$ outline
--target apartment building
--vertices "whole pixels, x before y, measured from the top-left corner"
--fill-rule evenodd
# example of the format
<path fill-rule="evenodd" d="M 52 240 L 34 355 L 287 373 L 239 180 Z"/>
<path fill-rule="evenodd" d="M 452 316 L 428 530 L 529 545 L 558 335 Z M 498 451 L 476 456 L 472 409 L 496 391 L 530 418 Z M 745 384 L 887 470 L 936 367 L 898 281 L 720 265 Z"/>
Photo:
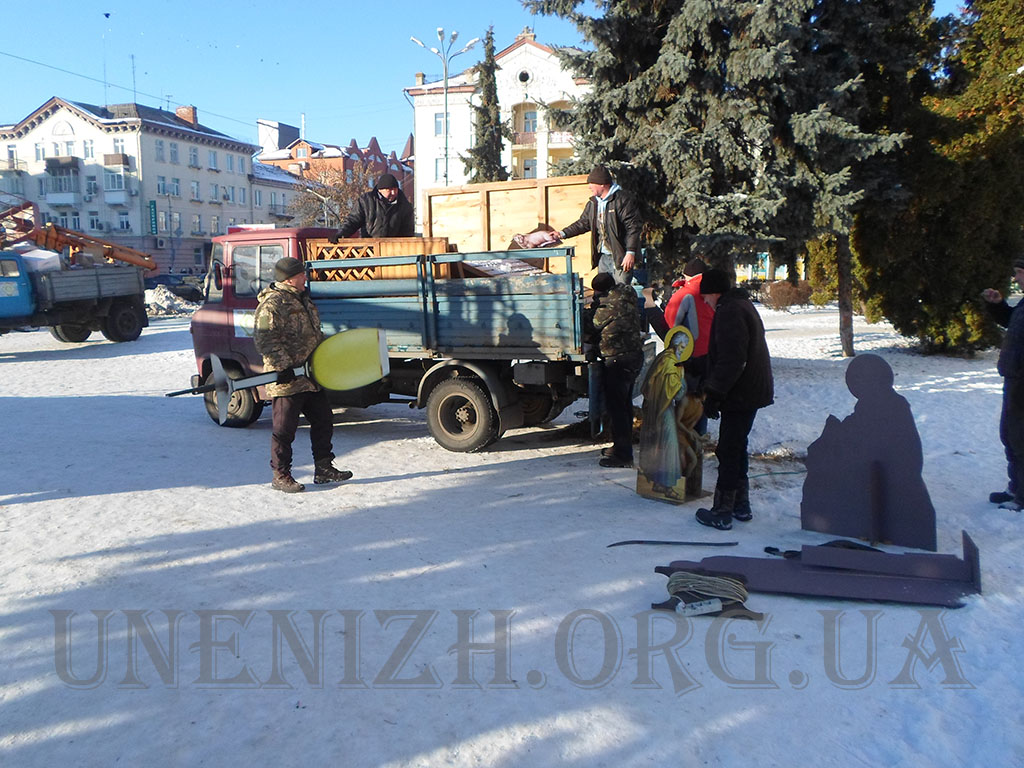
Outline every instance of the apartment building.
<path fill-rule="evenodd" d="M 589 88 L 588 83 L 563 69 L 553 49 L 536 41 L 534 32 L 523 30 L 511 45 L 495 55 L 497 95 L 502 118 L 514 128 L 514 140 L 504 145 L 503 163 L 512 178 L 545 178 L 552 175 L 556 164 L 573 157 L 573 135 L 547 119 L 545 108 L 566 108 Z M 447 120 L 444 109 L 445 89 L 443 80 L 428 81 L 422 73 L 416 73 L 416 85 L 404 89 L 414 103 L 414 131 L 418 172 L 416 176 L 416 201 L 422 202 L 423 191 L 428 188 L 466 184 L 468 179 L 461 157 L 474 143 L 474 105 L 479 106 L 480 98 L 475 72 L 468 70 L 449 76 L 447 88 Z"/>
<path fill-rule="evenodd" d="M 288 223 L 287 203 L 294 190 L 293 182 L 255 165 L 251 157 L 260 147 L 230 137 L 201 124 L 195 106 L 179 106 L 174 112 L 134 103 L 99 106 L 54 97 L 17 123 L 0 126 L 0 191 L 36 202 L 44 220 L 127 245 L 153 255 L 161 273 L 186 274 L 205 271 L 204 247 L 214 235 L 225 233 L 230 226 L 251 223 Z"/>

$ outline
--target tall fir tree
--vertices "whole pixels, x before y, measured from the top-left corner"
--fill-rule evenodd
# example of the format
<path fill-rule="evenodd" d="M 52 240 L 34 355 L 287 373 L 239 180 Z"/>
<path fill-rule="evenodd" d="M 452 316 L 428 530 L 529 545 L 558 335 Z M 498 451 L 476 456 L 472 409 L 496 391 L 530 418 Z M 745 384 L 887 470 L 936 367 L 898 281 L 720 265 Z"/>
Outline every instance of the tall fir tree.
<path fill-rule="evenodd" d="M 502 161 L 503 140 L 512 138 L 511 127 L 501 117 L 497 94 L 494 39 L 493 26 L 488 28 L 484 41 L 484 59 L 476 66 L 477 84 L 481 94 L 481 103 L 472 107 L 475 118 L 475 143 L 461 158 L 472 183 L 504 181 L 510 176 Z"/>
<path fill-rule="evenodd" d="M 948 55 L 937 93 L 925 94 L 906 185 L 910 193 L 909 204 L 893 212 L 870 210 L 858 224 L 856 240 L 870 314 L 887 317 L 902 334 L 917 337 L 927 349 L 966 352 L 989 345 L 997 337 L 978 296 L 983 287 L 1007 287 L 1011 257 L 1024 249 L 1024 71 L 1024 8 L 1018 0 L 972 0 L 961 25 L 944 24 L 958 34 L 947 42 Z"/>
<path fill-rule="evenodd" d="M 878 186 L 879 175 L 868 170 L 867 159 L 898 147 L 901 136 L 872 130 L 863 120 L 870 105 L 865 89 L 865 71 L 877 66 L 885 52 L 877 36 L 892 13 L 883 0 L 729 0 L 603 0 L 595 5 L 604 14 L 593 18 L 580 11 L 578 0 L 529 0 L 526 4 L 533 12 L 557 14 L 574 22 L 594 50 L 561 52 L 565 65 L 591 82 L 593 88 L 564 116 L 573 130 L 584 166 L 596 160 L 609 162 L 639 194 L 652 241 L 670 268 L 695 247 L 713 263 L 725 264 L 766 248 L 790 264 L 806 242 L 825 232 L 835 234 L 841 290 L 841 330 L 844 352 L 853 354 L 849 234 L 857 208 L 870 186 Z M 896 0 L 901 9 L 910 0 Z"/>

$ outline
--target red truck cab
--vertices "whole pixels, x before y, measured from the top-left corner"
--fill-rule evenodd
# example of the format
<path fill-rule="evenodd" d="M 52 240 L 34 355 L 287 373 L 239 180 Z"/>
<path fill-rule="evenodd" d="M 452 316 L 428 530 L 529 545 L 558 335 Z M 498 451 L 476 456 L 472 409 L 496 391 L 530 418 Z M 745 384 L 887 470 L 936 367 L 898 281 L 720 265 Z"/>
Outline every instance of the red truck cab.
<path fill-rule="evenodd" d="M 306 227 L 277 229 L 239 227 L 213 240 L 203 306 L 193 315 L 190 329 L 195 353 L 197 374 L 192 377 L 193 387 L 211 380 L 211 352 L 220 357 L 228 374 L 236 379 L 263 372 L 261 357 L 256 351 L 252 334 L 258 293 L 274 280 L 274 266 L 279 259 L 288 256 L 304 261 L 307 252 L 306 243 L 308 239 L 327 238 L 336 232 L 332 229 Z M 255 390 L 239 390 L 232 395 L 226 426 L 245 426 L 255 421 L 261 414 L 266 394 L 263 386 Z M 209 393 L 205 399 L 211 416 L 216 418 L 216 400 Z"/>

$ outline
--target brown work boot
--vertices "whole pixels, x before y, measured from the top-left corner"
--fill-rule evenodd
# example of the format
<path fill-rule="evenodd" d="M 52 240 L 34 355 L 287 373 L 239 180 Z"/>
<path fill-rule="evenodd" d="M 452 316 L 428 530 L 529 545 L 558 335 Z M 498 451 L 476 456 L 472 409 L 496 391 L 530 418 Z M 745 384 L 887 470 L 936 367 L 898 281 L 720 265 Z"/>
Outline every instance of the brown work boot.
<path fill-rule="evenodd" d="M 272 488 L 286 493 L 297 493 L 305 490 L 305 486 L 294 479 L 289 471 L 275 471 L 272 483 Z"/>
<path fill-rule="evenodd" d="M 326 459 L 315 462 L 314 484 L 323 484 L 343 482 L 351 478 L 354 475 L 349 471 L 339 470 L 333 466 L 331 459 Z"/>

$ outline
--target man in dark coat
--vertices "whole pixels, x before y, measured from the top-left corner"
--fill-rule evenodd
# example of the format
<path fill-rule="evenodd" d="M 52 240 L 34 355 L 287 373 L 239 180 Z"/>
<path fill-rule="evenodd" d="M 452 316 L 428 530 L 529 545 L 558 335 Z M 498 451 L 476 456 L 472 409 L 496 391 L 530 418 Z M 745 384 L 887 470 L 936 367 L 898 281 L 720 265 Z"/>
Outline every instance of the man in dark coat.
<path fill-rule="evenodd" d="M 341 482 L 353 477 L 351 472 L 336 469 L 333 465 L 334 454 L 332 446 L 333 412 L 325 392 L 315 381 L 305 375 L 295 376 L 294 368 L 302 366 L 323 339 L 319 312 L 305 291 L 305 272 L 301 261 L 286 256 L 275 263 L 275 281 L 260 292 L 254 320 L 254 339 L 257 351 L 262 355 L 265 372 L 279 371 L 278 381 L 267 385 L 267 393 L 272 399 L 273 429 L 271 437 L 271 467 L 273 471 L 272 488 L 287 493 L 301 492 L 305 488 L 292 477 L 292 446 L 300 417 L 303 413 L 309 421 L 312 450 L 315 464 L 314 483 L 319 484 Z"/>
<path fill-rule="evenodd" d="M 633 462 L 632 431 L 633 415 L 632 396 L 634 384 L 643 362 L 642 333 L 637 295 L 632 286 L 615 283 L 611 274 L 601 272 L 593 278 L 594 301 L 592 318 L 586 318 L 585 341 L 593 345 L 603 364 L 602 380 L 607 412 L 610 420 L 613 443 L 610 451 L 605 451 L 599 462 L 603 467 L 631 467 Z"/>
<path fill-rule="evenodd" d="M 599 272 L 612 274 L 617 283 L 629 284 L 639 248 L 642 222 L 637 203 L 633 196 L 621 189 L 604 166 L 598 164 L 588 176 L 587 182 L 593 196 L 588 201 L 580 218 L 558 233 L 560 239 L 568 239 L 590 231 L 591 235 L 592 268 L 598 268 Z"/>
<path fill-rule="evenodd" d="M 990 494 L 990 501 L 999 504 L 1001 508 L 1021 511 L 1024 506 L 1024 316 L 1023 301 L 1011 308 L 998 290 L 986 289 L 981 296 L 988 302 L 988 310 L 995 321 L 1007 329 L 998 360 L 998 371 L 1004 380 L 1003 399 L 1000 423 L 1000 437 L 1005 449 L 1009 480 L 1007 490 Z M 1014 279 L 1020 288 L 1024 291 L 1024 256 L 1016 259 L 1013 265 Z"/>
<path fill-rule="evenodd" d="M 414 214 L 413 207 L 399 188 L 398 182 L 392 174 L 386 173 L 379 177 L 374 189 L 359 197 L 355 207 L 342 224 L 337 234 L 331 238 L 331 242 L 335 242 L 339 239 L 349 237 L 361 230 L 360 236 L 364 238 L 408 237 L 414 236 Z"/>
<path fill-rule="evenodd" d="M 717 268 L 703 272 L 700 290 L 702 297 L 715 311 L 711 329 L 708 357 L 708 370 L 704 385 L 705 411 L 711 419 L 722 416 L 716 453 L 719 463 L 719 472 L 712 509 L 701 508 L 695 513 L 699 523 L 724 530 L 731 529 L 733 519 L 746 522 L 752 518 L 749 496 L 747 441 L 758 409 L 771 404 L 774 398 L 773 379 L 763 323 L 745 290 L 733 287 L 729 274 Z"/>

